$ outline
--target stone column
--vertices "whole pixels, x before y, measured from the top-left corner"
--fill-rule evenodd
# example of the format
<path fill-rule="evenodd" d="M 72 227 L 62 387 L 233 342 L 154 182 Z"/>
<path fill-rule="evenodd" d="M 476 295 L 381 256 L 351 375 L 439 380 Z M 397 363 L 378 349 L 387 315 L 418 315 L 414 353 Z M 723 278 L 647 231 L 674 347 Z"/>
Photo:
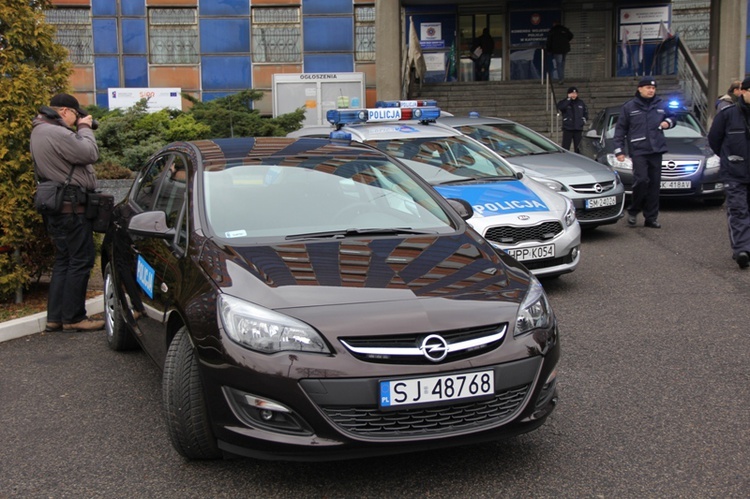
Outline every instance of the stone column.
<path fill-rule="evenodd" d="M 401 98 L 401 77 L 402 57 L 406 57 L 402 52 L 403 45 L 400 0 L 377 0 L 375 4 L 376 50 L 376 91 L 378 100 L 397 100 Z"/>
<path fill-rule="evenodd" d="M 716 98 L 726 92 L 732 80 L 736 79 L 743 80 L 746 71 L 745 60 L 747 37 L 747 28 L 748 0 L 711 0 L 710 34 L 709 49 L 708 99 L 710 115 L 713 115 L 714 109 L 713 105 Z"/>

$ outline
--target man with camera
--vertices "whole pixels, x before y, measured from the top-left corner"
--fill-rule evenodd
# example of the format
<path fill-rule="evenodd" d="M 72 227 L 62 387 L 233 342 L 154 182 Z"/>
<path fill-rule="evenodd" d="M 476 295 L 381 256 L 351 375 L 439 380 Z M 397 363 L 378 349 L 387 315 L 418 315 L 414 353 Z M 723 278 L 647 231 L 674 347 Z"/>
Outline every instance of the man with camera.
<path fill-rule="evenodd" d="M 87 192 L 93 192 L 97 184 L 93 163 L 98 160 L 99 152 L 92 128 L 94 121 L 80 106 L 76 98 L 61 92 L 50 99 L 50 106 L 42 106 L 33 121 L 30 145 L 36 175 L 40 183 L 50 181 L 65 185 L 62 194 L 62 203 L 58 212 L 43 215 L 47 230 L 54 243 L 56 249 L 48 296 L 46 331 L 94 331 L 103 329 L 105 321 L 88 319 L 85 305 L 89 276 L 95 262 L 95 251 L 91 219 L 86 217 L 86 206 Z"/>

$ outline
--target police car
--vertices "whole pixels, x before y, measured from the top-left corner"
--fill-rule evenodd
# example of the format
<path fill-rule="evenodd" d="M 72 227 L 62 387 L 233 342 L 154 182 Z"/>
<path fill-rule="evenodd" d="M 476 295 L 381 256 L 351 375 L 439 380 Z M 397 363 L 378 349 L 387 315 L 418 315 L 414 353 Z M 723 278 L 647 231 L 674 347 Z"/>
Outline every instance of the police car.
<path fill-rule="evenodd" d="M 471 204 L 475 213 L 468 222 L 496 247 L 501 249 L 522 263 L 537 276 L 551 277 L 574 271 L 579 262 L 581 230 L 572 201 L 517 171 L 504 159 L 480 143 L 456 130 L 434 124 L 441 112 L 434 101 L 384 101 L 369 109 L 337 109 L 327 111 L 327 119 L 332 126 L 308 126 L 287 135 L 291 137 L 326 137 L 330 135 L 367 143 L 403 162 L 434 187 L 445 198 L 461 198 Z"/>

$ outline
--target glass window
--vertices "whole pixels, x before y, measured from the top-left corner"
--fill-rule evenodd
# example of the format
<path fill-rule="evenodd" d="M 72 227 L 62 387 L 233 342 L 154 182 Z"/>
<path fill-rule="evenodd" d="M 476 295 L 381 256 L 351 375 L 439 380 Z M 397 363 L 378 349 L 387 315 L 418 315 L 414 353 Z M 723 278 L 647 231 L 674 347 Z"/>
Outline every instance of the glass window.
<path fill-rule="evenodd" d="M 675 123 L 675 127 L 663 131 L 666 137 L 679 138 L 698 138 L 704 135 L 703 129 L 699 123 L 691 114 L 685 113 L 679 113 L 674 116 Z"/>
<path fill-rule="evenodd" d="M 178 155 L 174 155 L 165 163 L 167 167 L 164 171 L 163 180 L 160 185 L 158 193 L 155 199 L 153 210 L 165 211 L 168 227 L 177 229 L 177 244 L 184 248 L 187 241 L 187 231 L 185 226 L 182 222 L 184 209 L 187 181 L 187 169 L 186 164 L 182 156 Z"/>
<path fill-rule="evenodd" d="M 56 8 L 44 11 L 47 22 L 56 27 L 55 41 L 66 48 L 69 53 L 69 60 L 75 64 L 93 64 L 93 39 L 90 9 L 86 8 Z"/>
<path fill-rule="evenodd" d="M 136 205 L 144 211 L 150 211 L 153 205 L 160 178 L 165 170 L 170 156 L 161 156 L 153 161 L 150 166 L 143 170 L 140 176 L 136 181 L 136 188 L 133 196 L 133 200 Z"/>
<path fill-rule="evenodd" d="M 373 4 L 368 6 L 356 6 L 354 10 L 355 22 L 355 61 L 375 61 L 375 8 Z"/>
<path fill-rule="evenodd" d="M 301 62 L 301 34 L 300 11 L 299 7 L 285 8 L 267 7 L 259 8 L 255 6 L 252 10 L 252 23 L 251 32 L 253 62 L 263 62 L 290 63 Z"/>
<path fill-rule="evenodd" d="M 199 62 L 198 43 L 197 12 L 196 8 L 150 8 L 149 13 L 149 35 L 150 63 L 155 64 L 194 64 Z"/>

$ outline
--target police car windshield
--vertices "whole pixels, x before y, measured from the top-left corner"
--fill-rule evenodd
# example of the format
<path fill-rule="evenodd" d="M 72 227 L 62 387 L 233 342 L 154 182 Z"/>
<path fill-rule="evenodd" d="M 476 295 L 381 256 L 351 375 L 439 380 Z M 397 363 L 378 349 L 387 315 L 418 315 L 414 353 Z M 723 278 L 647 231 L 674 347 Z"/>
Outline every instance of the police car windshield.
<path fill-rule="evenodd" d="M 224 239 L 273 237 L 281 239 L 291 235 L 345 231 L 345 235 L 373 233 L 404 233 L 404 228 L 421 233 L 450 233 L 456 229 L 451 217 L 442 209 L 435 194 L 427 191 L 398 165 L 379 155 L 363 156 L 348 155 L 334 156 L 329 154 L 320 156 L 288 157 L 266 157 L 258 164 L 239 163 L 235 165 L 206 170 L 203 175 L 204 208 L 206 217 L 213 233 Z"/>
<path fill-rule="evenodd" d="M 366 142 L 391 156 L 404 160 L 422 177 L 433 184 L 443 181 L 455 181 L 464 178 L 476 179 L 481 178 L 514 177 L 514 171 L 506 162 L 481 145 L 464 136 L 449 136 L 447 137 L 421 137 L 390 139 L 382 139 Z"/>
<path fill-rule="evenodd" d="M 705 133 L 696 118 L 689 113 L 681 112 L 672 117 L 675 121 L 675 127 L 663 131 L 666 138 L 688 138 L 692 139 L 704 137 Z M 614 137 L 618 115 L 611 115 L 606 133 L 606 138 L 612 138 Z"/>
<path fill-rule="evenodd" d="M 466 135 L 479 141 L 505 158 L 538 154 L 554 153 L 559 152 L 559 148 L 546 138 L 516 124 L 489 124 L 485 125 L 463 125 L 454 127 Z"/>

